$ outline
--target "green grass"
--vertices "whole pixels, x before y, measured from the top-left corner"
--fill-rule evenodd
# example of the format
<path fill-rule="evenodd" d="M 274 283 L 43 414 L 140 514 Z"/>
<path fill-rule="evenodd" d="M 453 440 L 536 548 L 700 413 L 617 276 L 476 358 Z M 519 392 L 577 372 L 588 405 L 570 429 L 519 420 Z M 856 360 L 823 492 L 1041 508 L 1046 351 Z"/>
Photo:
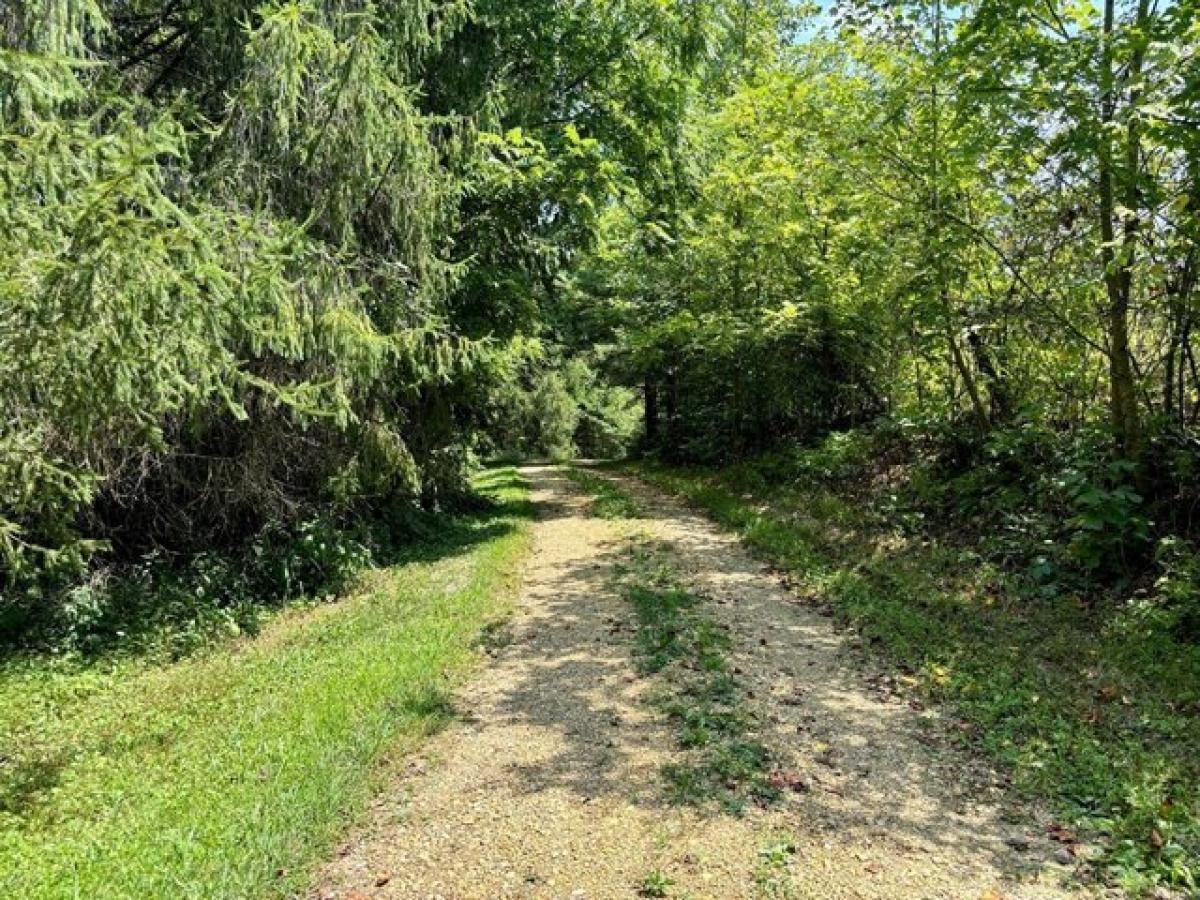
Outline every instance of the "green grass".
<path fill-rule="evenodd" d="M 592 511 L 597 516 L 608 519 L 637 518 L 643 514 L 636 500 L 610 479 L 600 477 L 574 466 L 565 466 L 564 471 L 568 478 L 594 497 Z"/>
<path fill-rule="evenodd" d="M 888 499 L 843 494 L 814 478 L 789 481 L 763 477 L 751 464 L 716 472 L 636 464 L 625 469 L 688 500 L 737 533 L 757 554 L 790 572 L 796 588 L 856 628 L 866 643 L 932 700 L 946 702 L 960 720 L 963 737 L 1007 766 L 1020 790 L 1050 802 L 1060 820 L 1095 836 L 1105 849 L 1099 865 L 1107 877 L 1136 893 L 1161 883 L 1196 891 L 1200 872 L 1200 648 L 1171 640 L 1140 617 L 1137 597 L 1116 613 L 1092 610 L 1060 597 L 1046 599 L 1028 591 L 1021 579 L 993 565 L 968 543 L 897 525 L 883 512 Z"/>
<path fill-rule="evenodd" d="M 732 644 L 726 630 L 705 614 L 703 598 L 683 588 L 669 562 L 669 552 L 645 543 L 634 543 L 628 562 L 617 569 L 622 588 L 637 617 L 636 656 L 641 674 L 661 676 L 662 682 L 654 700 L 673 724 L 684 759 L 664 768 L 672 801 L 700 807 L 713 804 L 727 813 L 740 814 L 749 802 L 766 803 L 778 799 L 778 792 L 769 782 L 770 755 L 764 746 L 747 736 L 754 722 L 745 705 L 746 695 L 726 659 Z"/>
<path fill-rule="evenodd" d="M 358 589 L 340 603 L 281 612 L 253 639 L 237 640 L 169 665 L 129 656 L 96 659 L 29 657 L 8 660 L 0 669 L 0 897 L 158 898 L 284 896 L 304 891 L 311 872 L 380 782 L 383 760 L 400 754 L 451 718 L 450 692 L 470 668 L 482 629 L 505 615 L 518 562 L 528 547 L 526 490 L 511 471 L 494 471 L 480 478 L 480 488 L 499 502 L 484 511 L 449 522 L 445 534 L 414 549 L 411 561 L 365 575 Z"/>

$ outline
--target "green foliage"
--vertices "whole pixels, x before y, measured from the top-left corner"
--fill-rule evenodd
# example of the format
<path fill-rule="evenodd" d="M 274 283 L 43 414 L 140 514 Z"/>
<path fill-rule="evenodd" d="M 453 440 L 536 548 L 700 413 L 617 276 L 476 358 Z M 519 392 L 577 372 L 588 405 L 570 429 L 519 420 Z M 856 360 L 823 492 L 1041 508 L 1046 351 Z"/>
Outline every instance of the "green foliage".
<path fill-rule="evenodd" d="M 758 855 L 758 862 L 755 873 L 755 883 L 760 896 L 766 900 L 790 900 L 797 896 L 797 889 L 792 874 L 792 859 L 797 853 L 796 843 L 788 836 L 780 836 L 779 840 L 760 849 Z"/>
<path fill-rule="evenodd" d="M 1150 629 L 1168 633 L 1182 641 L 1192 644 L 1200 644 L 1200 549 L 1173 536 L 1161 540 L 1156 551 L 1156 567 L 1159 574 L 1154 586 L 1153 600 L 1141 605 L 1145 613 L 1151 617 Z"/>
<path fill-rule="evenodd" d="M 1083 472 L 1071 471 L 1064 481 L 1064 486 L 1070 497 L 1075 513 L 1068 524 L 1075 532 L 1067 549 L 1069 556 L 1088 574 L 1129 570 L 1135 556 L 1143 552 L 1149 542 L 1149 521 L 1141 514 L 1144 499 L 1133 489 L 1129 480 L 1134 466 L 1118 460 L 1107 465 L 1100 479 Z"/>
<path fill-rule="evenodd" d="M 674 881 L 664 872 L 656 869 L 646 874 L 641 881 L 638 887 L 638 896 L 649 898 L 665 898 L 670 896 L 670 891 L 674 886 Z"/>
<path fill-rule="evenodd" d="M 110 564 L 223 550 L 357 510 L 442 505 L 461 495 L 473 449 L 615 456 L 633 431 L 631 394 L 597 380 L 590 359 L 558 360 L 506 379 L 513 348 L 554 336 L 559 275 L 594 238 L 600 212 L 632 184 L 657 192 L 672 180 L 686 98 L 699 86 L 707 48 L 725 39 L 718 5 L 694 10 L 646 2 L 510 3 L 421 0 L 395 7 L 319 0 L 240 0 L 218 4 L 60 0 L 48 5 L 18 0 L 0 10 L 0 438 L 0 592 L 9 622 L 29 617 L 75 583 L 94 583 Z"/>
<path fill-rule="evenodd" d="M 574 466 L 569 466 L 563 470 L 567 476 L 593 497 L 592 512 L 599 517 L 609 519 L 628 519 L 639 518 L 642 514 L 640 504 L 619 485 L 611 479 L 600 476 Z"/>
<path fill-rule="evenodd" d="M 411 89 L 389 65 L 393 51 L 372 11 L 343 20 L 301 2 L 263 6 L 245 31 L 219 35 L 238 44 L 239 61 L 225 72 L 231 99 L 209 127 L 185 101 L 160 105 L 120 79 L 123 32 L 103 27 L 105 9 L 66 3 L 69 12 L 40 28 L 18 3 L 6 33 L 18 41 L 4 56 L 3 167 L 0 177 L 0 341 L 0 402 L 8 412 L 0 437 L 0 539 L 10 592 L 33 592 L 80 568 L 105 539 L 117 539 L 122 550 L 208 538 L 238 539 L 269 523 L 294 524 L 324 503 L 330 474 L 361 462 L 348 441 L 361 431 L 384 432 L 399 452 L 372 458 L 374 483 L 387 483 L 389 462 L 409 481 L 423 477 L 403 408 L 471 363 L 471 347 L 444 333 L 431 305 L 448 283 L 432 235 L 449 213 L 448 173 L 432 135 L 412 103 Z M 394 408 L 389 420 L 373 412 L 382 403 Z"/>
<path fill-rule="evenodd" d="M 667 204 L 642 194 L 601 218 L 601 241 L 573 275 L 577 309 L 603 304 L 592 329 L 625 347 L 625 380 L 646 390 L 647 448 L 675 461 L 726 462 L 863 423 L 882 413 L 919 423 L 928 437 L 953 439 L 963 458 L 979 458 L 992 434 L 1026 426 L 1039 433 L 1105 432 L 1109 459 L 1127 459 L 1136 467 L 1119 475 L 1092 470 L 1074 492 L 1076 530 L 1093 534 L 1062 553 L 1064 564 L 1106 578 L 1145 555 L 1144 504 L 1166 495 L 1190 503 L 1190 477 L 1175 463 L 1192 457 L 1200 392 L 1195 364 L 1197 197 L 1196 86 L 1188 48 L 1196 30 L 1194 5 L 1115 4 L 1107 19 L 1100 6 L 900 3 L 841 3 L 834 24 L 745 69 L 741 77 L 689 112 L 685 190 Z"/>
<path fill-rule="evenodd" d="M 825 574 L 846 609 L 906 658 L 944 651 L 954 634 L 1002 674 L 1012 669 L 954 615 L 1002 626 L 949 588 L 922 602 L 915 579 L 942 556 L 831 568 L 847 531 L 882 529 L 909 543 L 955 533 L 1053 637 L 1072 634 L 1057 618 L 1095 610 L 1093 648 L 1143 672 L 1155 641 L 1175 654 L 1185 684 L 1198 630 L 1194 511 L 1199 503 L 1200 93 L 1193 49 L 1200 38 L 1196 0 L 1158 4 L 843 2 L 829 20 L 783 0 L 428 0 L 383 5 L 363 0 L 18 0 L 0 6 L 0 617 L 6 641 L 91 651 L 161 646 L 169 656 L 258 626 L 262 611 L 301 595 L 338 590 L 366 560 L 386 560 L 440 511 L 462 506 L 477 456 L 622 457 L 631 446 L 668 460 L 728 464 L 721 487 L 695 488 L 759 549 L 793 568 Z M 1130 847 L 1112 850 L 1126 872 L 1189 883 L 1193 816 L 1170 798 L 1175 770 L 1157 755 L 1159 708 L 1111 739 L 1141 774 L 1124 780 L 1071 724 L 1017 715 L 998 753 L 1023 768 L 1057 740 L 1079 759 L 1045 767 L 1060 784 L 1093 780 L 1081 805 Z M 1018 673 L 1008 695 L 974 669 L 955 688 L 958 701 L 1004 712 L 1046 691 Z M 762 497 L 805 487 L 812 515 L 791 519 L 724 498 L 725 487 Z M 609 514 L 631 515 L 624 498 L 578 474 Z M 720 767 L 753 771 L 755 751 L 729 744 Z M 690 742 L 724 727 L 706 714 L 685 717 Z M 1164 841 L 1157 854 L 1143 851 L 1147 827 Z"/>
<path fill-rule="evenodd" d="M 211 551 L 195 554 L 175 566 L 159 556 L 148 556 L 136 564 L 107 570 L 64 589 L 57 603 L 32 609 L 17 604 L 3 610 L 13 617 L 25 616 L 25 622 L 10 622 L 7 631 L 23 645 L 92 655 L 113 650 L 178 658 L 204 646 L 241 634 L 256 634 L 269 611 L 304 598 L 333 598 L 346 589 L 361 570 L 376 560 L 388 559 L 380 539 L 386 537 L 382 523 L 372 535 L 365 522 L 353 529 L 343 522 L 321 519 L 302 523 L 291 532 L 269 527 L 237 553 Z"/>
<path fill-rule="evenodd" d="M 636 405 L 631 390 L 604 382 L 588 359 L 577 357 L 564 359 L 546 352 L 540 342 L 514 345 L 505 362 L 494 367 L 495 381 L 487 409 L 486 440 L 493 454 L 503 458 L 547 457 L 558 459 L 581 457 L 619 458 L 623 456 L 637 427 Z"/>

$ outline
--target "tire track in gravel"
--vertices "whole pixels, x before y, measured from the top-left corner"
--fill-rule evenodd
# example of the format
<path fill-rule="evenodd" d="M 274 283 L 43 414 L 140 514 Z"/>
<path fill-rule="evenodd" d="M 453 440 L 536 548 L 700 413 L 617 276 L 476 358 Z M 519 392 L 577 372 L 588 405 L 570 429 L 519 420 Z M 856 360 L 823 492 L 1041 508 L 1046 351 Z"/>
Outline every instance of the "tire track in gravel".
<path fill-rule="evenodd" d="M 525 584 L 509 641 L 455 701 L 460 719 L 412 756 L 318 879 L 315 898 L 414 898 L 447 900 L 635 898 L 649 873 L 664 873 L 671 883 L 667 896 L 699 898 L 875 898 L 891 900 L 1044 900 L 1072 895 L 1055 883 L 1064 870 L 1042 864 L 1052 848 L 1036 838 L 1045 828 L 1034 814 L 1007 804 L 990 770 L 941 744 L 918 711 L 873 696 L 843 639 L 819 613 L 802 605 L 729 535 L 669 498 L 622 477 L 621 483 L 641 500 L 646 517 L 628 524 L 589 517 L 587 498 L 555 466 L 525 468 L 539 512 Z M 786 770 L 802 774 L 810 788 L 740 818 L 667 805 L 660 769 L 678 757 L 672 733 L 646 700 L 653 681 L 636 677 L 631 651 L 633 615 L 614 584 L 613 566 L 625 556 L 634 531 L 668 543 L 681 576 L 710 600 L 708 612 L 730 628 L 740 680 L 753 692 L 764 740 Z M 1009 847 L 1014 835 L 1030 835 L 1027 850 Z"/>

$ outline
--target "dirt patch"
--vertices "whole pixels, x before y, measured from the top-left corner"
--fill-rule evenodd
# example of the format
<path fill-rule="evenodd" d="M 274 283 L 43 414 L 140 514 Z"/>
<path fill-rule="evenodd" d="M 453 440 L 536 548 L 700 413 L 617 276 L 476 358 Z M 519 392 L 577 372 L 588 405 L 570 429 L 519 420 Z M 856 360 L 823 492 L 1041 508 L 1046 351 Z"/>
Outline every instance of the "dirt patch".
<path fill-rule="evenodd" d="M 951 749 L 939 736 L 940 723 L 864 673 L 854 651 L 821 614 L 801 604 L 728 534 L 672 501 L 626 481 L 647 513 L 634 524 L 590 517 L 587 499 L 554 467 L 527 468 L 540 514 L 517 618 L 503 641 L 489 647 L 490 664 L 458 698 L 459 723 L 430 741 L 374 806 L 369 818 L 321 873 L 316 898 L 627 898 L 642 895 L 702 898 L 917 898 L 1038 900 L 1072 895 L 1058 884 L 1069 869 L 1053 862 L 1056 848 L 1045 838 L 1048 822 L 1006 800 L 1002 782 L 985 766 Z M 634 530 L 669 544 L 677 567 L 734 635 L 733 661 L 756 706 L 763 740 L 777 756 L 784 801 L 734 817 L 669 805 L 665 800 L 661 767 L 679 758 L 673 734 L 648 701 L 653 679 L 638 677 L 631 653 L 632 613 L 611 576 Z"/>

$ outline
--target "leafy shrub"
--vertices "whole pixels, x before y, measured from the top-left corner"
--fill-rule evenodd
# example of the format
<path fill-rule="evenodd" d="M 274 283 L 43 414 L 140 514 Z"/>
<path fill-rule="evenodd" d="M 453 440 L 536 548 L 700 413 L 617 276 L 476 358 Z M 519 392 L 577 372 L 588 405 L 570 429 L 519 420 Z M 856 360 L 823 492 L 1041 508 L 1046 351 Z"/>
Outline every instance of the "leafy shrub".
<path fill-rule="evenodd" d="M 319 599 L 341 593 L 373 557 L 372 542 L 363 526 L 348 528 L 346 523 L 318 517 L 289 531 L 278 525 L 268 527 L 237 553 L 202 552 L 178 561 L 159 553 L 147 555 L 136 563 L 98 568 L 89 579 L 67 586 L 51 601 L 8 613 L 15 617 L 20 613 L 21 628 L 10 629 L 4 640 L 90 654 L 114 650 L 163 653 L 171 657 L 182 656 L 212 641 L 241 633 L 256 633 L 263 615 L 272 609 L 302 598 Z"/>
<path fill-rule="evenodd" d="M 1159 575 L 1154 586 L 1154 593 L 1158 607 L 1162 612 L 1161 626 L 1179 639 L 1200 645 L 1200 548 L 1174 536 L 1161 539 L 1155 552 L 1155 560 Z"/>
<path fill-rule="evenodd" d="M 881 412 L 872 363 L 875 333 L 871 322 L 825 305 L 787 302 L 777 309 L 750 309 L 699 315 L 686 313 L 660 323 L 641 337 L 635 352 L 658 386 L 662 420 L 654 450 L 674 462 L 727 463 L 785 447 L 792 442 L 813 443 L 832 431 L 843 431 L 872 419 Z"/>
<path fill-rule="evenodd" d="M 1103 578 L 1129 572 L 1148 547 L 1150 538 L 1150 524 L 1144 513 L 1144 500 L 1129 483 L 1135 469 L 1131 463 L 1115 461 L 1107 464 L 1100 472 L 1075 469 L 1068 470 L 1062 482 L 1072 504 L 1073 514 L 1067 522 L 1072 533 L 1067 548 L 1068 556 L 1087 576 Z"/>
<path fill-rule="evenodd" d="M 517 357 L 500 373 L 488 404 L 485 446 L 495 458 L 519 459 L 537 455 L 565 460 L 576 457 L 619 458 L 626 454 L 639 423 L 639 407 L 630 389 L 605 383 L 590 359 L 578 357 L 567 360 L 546 352 L 540 344 L 517 349 Z"/>
<path fill-rule="evenodd" d="M 831 433 L 813 447 L 796 453 L 794 471 L 794 478 L 809 478 L 829 483 L 846 481 L 857 478 L 877 462 L 879 451 L 883 442 L 879 440 L 876 432 L 870 429 L 857 429 Z"/>

